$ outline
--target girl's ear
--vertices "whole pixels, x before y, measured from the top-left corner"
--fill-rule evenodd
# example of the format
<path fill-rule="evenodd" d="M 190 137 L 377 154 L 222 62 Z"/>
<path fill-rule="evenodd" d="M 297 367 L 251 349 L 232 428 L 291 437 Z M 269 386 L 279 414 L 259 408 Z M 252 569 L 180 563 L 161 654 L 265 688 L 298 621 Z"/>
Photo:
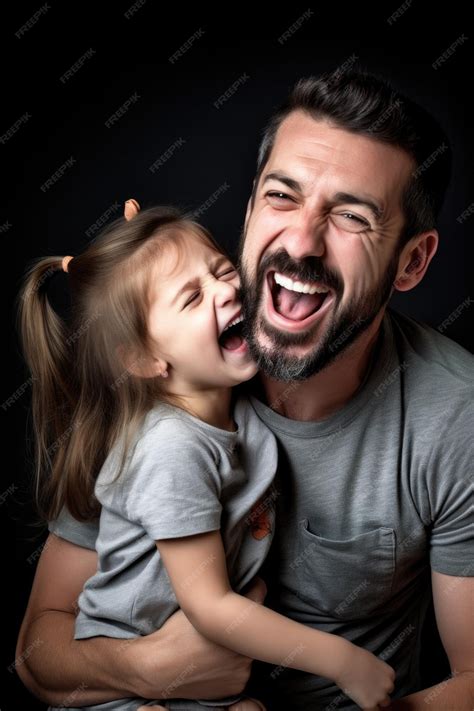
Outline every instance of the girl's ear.
<path fill-rule="evenodd" d="M 138 353 L 121 345 L 117 347 L 117 356 L 124 369 L 134 376 L 144 378 L 148 378 L 160 376 L 167 371 L 167 363 L 163 359 L 145 355 L 146 354 L 136 354 Z"/>

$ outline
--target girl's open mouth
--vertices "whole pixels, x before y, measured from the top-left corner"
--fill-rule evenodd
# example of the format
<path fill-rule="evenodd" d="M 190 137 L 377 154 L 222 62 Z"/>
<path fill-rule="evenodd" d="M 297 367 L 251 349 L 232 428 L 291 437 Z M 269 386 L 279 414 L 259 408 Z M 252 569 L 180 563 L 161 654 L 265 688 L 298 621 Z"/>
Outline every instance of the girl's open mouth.
<path fill-rule="evenodd" d="M 241 321 L 238 323 L 229 327 L 219 336 L 218 341 L 221 348 L 227 351 L 237 353 L 241 353 L 247 350 L 247 344 L 242 335 L 242 328 L 243 322 Z"/>

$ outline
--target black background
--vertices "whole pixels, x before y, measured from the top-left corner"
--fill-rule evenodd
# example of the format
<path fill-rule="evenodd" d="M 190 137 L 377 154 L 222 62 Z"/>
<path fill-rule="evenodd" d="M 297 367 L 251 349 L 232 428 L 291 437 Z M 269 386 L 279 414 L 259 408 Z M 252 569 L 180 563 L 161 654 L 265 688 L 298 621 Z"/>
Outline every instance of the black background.
<path fill-rule="evenodd" d="M 253 177 L 258 143 L 264 123 L 298 78 L 341 66 L 355 54 L 355 65 L 385 75 L 397 87 L 432 111 L 448 132 L 454 151 L 454 176 L 440 220 L 440 247 L 422 283 L 412 292 L 394 295 L 392 306 L 436 328 L 469 295 L 467 247 L 474 222 L 474 215 L 461 224 L 456 218 L 474 201 L 472 175 L 472 123 L 463 110 L 472 90 L 472 42 L 469 23 L 460 3 L 434 5 L 414 0 L 392 25 L 387 20 L 401 3 L 347 4 L 328 2 L 320 6 L 222 4 L 190 14 L 183 4 L 166 7 L 155 0 L 147 0 L 128 20 L 125 14 L 133 3 L 50 3 L 47 12 L 19 39 L 14 35 L 42 5 L 16 3 L 2 19 L 3 86 L 0 136 L 27 112 L 31 116 L 14 135 L 0 143 L 4 178 L 0 219 L 4 258 L 2 280 L 7 286 L 5 329 L 2 403 L 30 377 L 23 366 L 14 332 L 13 300 L 28 260 L 47 254 L 76 254 L 88 244 L 88 230 L 110 206 L 134 196 L 144 206 L 169 203 L 197 210 L 217 189 L 223 194 L 199 218 L 232 253 L 236 248 Z M 27 449 L 29 389 L 1 414 L 5 443 L 3 448 L 2 491 L 15 487 L 1 507 L 2 519 L 8 521 L 7 553 L 14 553 L 12 563 L 5 557 L 3 581 L 5 660 L 2 664 L 0 710 L 45 708 L 31 697 L 7 666 L 14 662 L 16 638 L 36 566 L 27 560 L 47 536 L 33 527 L 30 487 L 31 464 Z M 425 633 L 423 666 L 426 684 L 445 678 L 449 671 L 431 618 Z M 471 309 L 468 305 L 444 334 L 471 350 Z M 76 162 L 44 193 L 40 186 L 72 156 Z M 139 97 L 114 125 L 107 129 L 106 120 L 134 94 Z M 91 48 L 95 52 L 71 78 L 62 83 L 60 77 Z M 183 145 L 153 174 L 149 167 L 178 140 Z M 462 35 L 456 51 L 436 71 L 431 64 Z M 202 35 L 173 63 L 168 60 L 195 32 Z M 311 13 L 285 42 L 278 40 L 308 9 Z M 54 277 L 57 303 L 67 288 L 66 275 Z M 217 109 L 214 102 L 239 79 L 241 86 Z"/>

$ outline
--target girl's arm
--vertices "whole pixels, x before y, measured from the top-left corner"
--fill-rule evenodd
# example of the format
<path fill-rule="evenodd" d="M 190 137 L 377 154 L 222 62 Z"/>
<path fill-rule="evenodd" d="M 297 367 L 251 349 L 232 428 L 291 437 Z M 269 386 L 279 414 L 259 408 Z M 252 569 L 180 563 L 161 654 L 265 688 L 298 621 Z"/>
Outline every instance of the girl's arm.
<path fill-rule="evenodd" d="M 281 665 L 319 675 L 332 680 L 363 708 L 370 709 L 390 704 L 388 694 L 393 690 L 394 670 L 370 653 L 352 644 L 341 637 L 316 630 L 287 618 L 269 609 L 256 604 L 231 590 L 226 564 L 226 558 L 220 531 L 213 531 L 186 537 L 156 540 L 156 544 L 168 573 L 180 606 L 195 628 L 214 641 L 239 653 L 272 664 Z"/>

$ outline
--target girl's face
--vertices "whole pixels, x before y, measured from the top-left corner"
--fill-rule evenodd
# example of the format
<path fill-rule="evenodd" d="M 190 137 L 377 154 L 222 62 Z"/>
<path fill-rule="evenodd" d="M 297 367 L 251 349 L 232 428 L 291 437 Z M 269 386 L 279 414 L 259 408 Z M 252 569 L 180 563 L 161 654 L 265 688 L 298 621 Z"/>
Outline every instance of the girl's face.
<path fill-rule="evenodd" d="M 201 390 L 211 387 L 231 387 L 254 376 L 258 369 L 250 356 L 246 342 L 240 337 L 241 325 L 229 328 L 224 335 L 227 325 L 240 318 L 241 304 L 239 298 L 240 278 L 232 263 L 227 257 L 213 249 L 190 232 L 182 262 L 175 268 L 177 256 L 175 248 L 166 249 L 160 258 L 153 281 L 153 293 L 148 325 L 150 334 L 156 344 L 157 365 L 168 369 L 169 379 L 162 381 L 170 384 L 173 378 L 173 389 L 181 392 Z"/>

